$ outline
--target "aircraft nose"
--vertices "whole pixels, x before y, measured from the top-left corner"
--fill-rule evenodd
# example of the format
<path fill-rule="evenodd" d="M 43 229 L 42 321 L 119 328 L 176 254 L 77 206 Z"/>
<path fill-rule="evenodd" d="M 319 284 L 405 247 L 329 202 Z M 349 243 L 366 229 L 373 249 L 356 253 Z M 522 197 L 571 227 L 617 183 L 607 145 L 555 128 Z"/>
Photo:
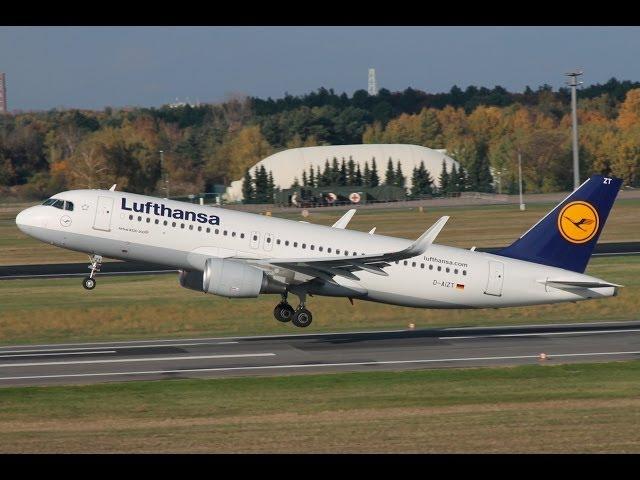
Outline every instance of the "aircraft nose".
<path fill-rule="evenodd" d="M 21 211 L 17 216 L 15 220 L 18 227 L 23 233 L 28 233 L 27 230 L 29 226 L 34 226 L 34 219 L 33 210 L 34 206 Z"/>

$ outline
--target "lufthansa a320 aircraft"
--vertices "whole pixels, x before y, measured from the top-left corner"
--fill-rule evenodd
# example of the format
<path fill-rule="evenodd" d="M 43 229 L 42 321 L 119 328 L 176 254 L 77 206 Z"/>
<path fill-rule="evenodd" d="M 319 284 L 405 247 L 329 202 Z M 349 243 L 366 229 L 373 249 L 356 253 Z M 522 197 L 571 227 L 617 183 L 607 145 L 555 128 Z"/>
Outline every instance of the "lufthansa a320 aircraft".
<path fill-rule="evenodd" d="M 576 301 L 614 296 L 620 286 L 583 274 L 621 185 L 620 179 L 594 175 L 509 246 L 494 254 L 433 244 L 449 217 L 442 217 L 415 241 L 361 232 L 344 229 L 355 211 L 349 211 L 331 227 L 115 191 L 115 185 L 109 190 L 77 190 L 64 192 L 19 213 L 16 222 L 21 231 L 35 238 L 62 248 L 88 253 L 91 258 L 91 274 L 82 281 L 85 289 L 92 290 L 96 285 L 95 275 L 99 270 L 103 257 L 163 264 L 180 270 L 179 283 L 185 288 L 226 297 L 244 298 L 267 294 L 280 294 L 282 298 L 273 311 L 277 320 L 306 328 L 313 317 L 306 306 L 307 295 L 343 297 L 421 308 L 493 308 Z M 286 301 L 290 292 L 300 299 L 295 309 Z"/>

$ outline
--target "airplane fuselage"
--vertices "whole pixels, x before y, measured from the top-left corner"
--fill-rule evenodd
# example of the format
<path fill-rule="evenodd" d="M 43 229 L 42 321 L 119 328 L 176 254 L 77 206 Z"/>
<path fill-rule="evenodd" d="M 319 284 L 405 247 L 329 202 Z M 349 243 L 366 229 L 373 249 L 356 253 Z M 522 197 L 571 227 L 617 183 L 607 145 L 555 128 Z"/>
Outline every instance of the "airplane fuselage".
<path fill-rule="evenodd" d="M 411 240 L 324 226 L 221 208 L 193 204 L 116 191 L 94 190 L 76 190 L 60 193 L 54 197 L 73 203 L 73 211 L 46 205 L 31 207 L 20 214 L 16 221 L 23 232 L 44 242 L 66 249 L 123 260 L 150 262 L 188 271 L 203 271 L 208 258 L 275 259 L 357 256 L 402 250 L 410 245 Z M 554 288 L 545 283 L 549 278 L 578 282 L 602 282 L 597 278 L 563 269 L 482 252 L 432 244 L 423 255 L 391 263 L 385 270 L 387 276 L 364 271 L 357 272 L 358 280 L 336 276 L 333 281 L 351 293 L 347 295 L 339 289 L 319 294 L 354 297 L 359 299 L 420 308 L 493 308 L 565 302 L 612 296 L 616 294 L 616 287 L 572 289 Z M 301 284 L 310 280 L 305 274 L 276 268 L 269 273 L 274 279 L 289 285 Z"/>

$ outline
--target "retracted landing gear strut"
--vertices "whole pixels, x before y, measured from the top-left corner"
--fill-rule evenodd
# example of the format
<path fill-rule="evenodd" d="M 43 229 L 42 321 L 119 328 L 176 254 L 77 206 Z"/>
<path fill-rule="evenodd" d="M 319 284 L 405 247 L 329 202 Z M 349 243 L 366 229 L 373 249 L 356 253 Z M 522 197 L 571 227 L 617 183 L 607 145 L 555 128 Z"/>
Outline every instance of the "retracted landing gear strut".
<path fill-rule="evenodd" d="M 91 271 L 89 276 L 83 279 L 83 287 L 88 290 L 91 290 L 95 288 L 96 284 L 95 274 L 100 271 L 101 266 L 102 262 L 102 256 L 98 255 L 91 255 L 90 258 L 91 263 L 88 267 Z"/>

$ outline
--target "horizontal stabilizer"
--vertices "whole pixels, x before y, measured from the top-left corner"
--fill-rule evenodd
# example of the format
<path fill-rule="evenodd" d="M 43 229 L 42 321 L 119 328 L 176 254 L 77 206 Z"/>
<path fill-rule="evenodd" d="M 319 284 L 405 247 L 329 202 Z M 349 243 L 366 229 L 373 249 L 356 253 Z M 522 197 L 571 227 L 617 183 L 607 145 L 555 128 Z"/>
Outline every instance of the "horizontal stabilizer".
<path fill-rule="evenodd" d="M 355 213 L 356 213 L 356 209 L 350 209 L 337 221 L 332 225 L 332 228 L 345 229 L 348 224 Z"/>
<path fill-rule="evenodd" d="M 540 281 L 550 287 L 565 289 L 585 289 L 594 288 L 617 287 L 622 287 L 622 285 L 604 282 L 571 281 L 555 280 L 548 280 L 544 281 Z"/>

